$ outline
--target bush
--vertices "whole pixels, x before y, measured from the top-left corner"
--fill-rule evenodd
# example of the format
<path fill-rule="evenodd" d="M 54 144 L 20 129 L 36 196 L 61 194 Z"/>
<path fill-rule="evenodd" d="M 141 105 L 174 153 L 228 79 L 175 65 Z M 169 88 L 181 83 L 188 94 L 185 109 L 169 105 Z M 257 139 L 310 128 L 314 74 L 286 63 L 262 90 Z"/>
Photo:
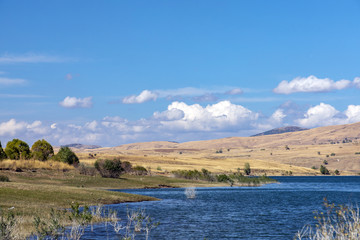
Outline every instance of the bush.
<path fill-rule="evenodd" d="M 320 167 L 320 173 L 324 175 L 329 175 L 330 174 L 328 169 L 322 165 Z"/>
<path fill-rule="evenodd" d="M 95 176 L 96 174 L 96 169 L 94 167 L 88 166 L 84 164 L 81 163 L 77 169 L 78 169 L 80 174 L 84 175 Z"/>
<path fill-rule="evenodd" d="M 221 174 L 216 176 L 218 182 L 228 182 L 232 180 L 230 177 L 225 174 Z"/>
<path fill-rule="evenodd" d="M 1 142 L 0 140 L 0 161 L 7 158 L 7 156 L 5 152 L 2 147 Z"/>
<path fill-rule="evenodd" d="M 334 153 L 329 154 L 332 156 L 333 156 L 337 155 Z"/>
<path fill-rule="evenodd" d="M 0 175 L 0 182 L 10 182 L 9 178 L 8 177 L 4 175 Z"/>
<path fill-rule="evenodd" d="M 118 159 L 108 160 L 110 159 L 103 159 L 105 160 L 100 159 L 95 162 L 95 167 L 99 172 L 102 177 L 111 178 L 118 178 L 124 171 L 124 170 L 121 165 L 121 161 Z"/>
<path fill-rule="evenodd" d="M 335 175 L 340 175 L 340 171 L 337 169 L 334 171 Z"/>
<path fill-rule="evenodd" d="M 31 148 L 32 156 L 34 159 L 42 161 L 46 161 L 47 160 L 54 155 L 54 151 L 52 146 L 48 142 L 43 139 L 41 140 L 39 140 L 34 143 Z"/>
<path fill-rule="evenodd" d="M 79 160 L 75 153 L 68 147 L 61 147 L 58 153 L 54 156 L 54 160 L 59 161 L 66 163 L 70 165 L 77 165 L 79 162 Z"/>
<path fill-rule="evenodd" d="M 25 159 L 29 159 L 31 155 L 30 154 L 30 149 L 27 143 L 21 140 L 17 139 L 13 139 L 13 140 L 8 142 L 6 146 L 5 152 L 8 158 L 12 159 L 13 160 Z"/>
<path fill-rule="evenodd" d="M 250 164 L 249 163 L 245 163 L 244 168 L 244 172 L 246 175 L 250 175 L 251 171 Z"/>
<path fill-rule="evenodd" d="M 147 171 L 148 172 L 145 167 L 141 166 L 135 166 L 132 170 L 132 172 L 136 175 L 147 175 Z"/>
<path fill-rule="evenodd" d="M 121 166 L 123 169 L 125 173 L 130 173 L 132 170 L 132 165 L 131 163 L 127 161 L 123 161 L 121 164 Z"/>

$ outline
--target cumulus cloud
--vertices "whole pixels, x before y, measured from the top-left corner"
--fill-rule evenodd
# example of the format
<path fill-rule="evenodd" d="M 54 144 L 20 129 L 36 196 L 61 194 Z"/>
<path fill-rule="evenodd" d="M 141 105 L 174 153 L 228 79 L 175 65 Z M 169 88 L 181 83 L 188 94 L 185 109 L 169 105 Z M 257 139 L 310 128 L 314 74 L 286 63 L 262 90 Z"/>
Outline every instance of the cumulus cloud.
<path fill-rule="evenodd" d="M 228 101 L 222 101 L 212 105 L 207 105 L 205 108 L 198 104 L 188 105 L 183 102 L 174 102 L 168 106 L 168 111 L 175 110 L 179 110 L 183 112 L 184 116 L 180 119 L 169 122 L 161 122 L 163 127 L 171 129 L 177 129 L 197 131 L 205 131 L 222 130 L 226 131 L 230 129 L 240 129 L 248 127 L 252 122 L 257 120 L 258 114 L 251 111 L 240 105 L 235 105 Z"/>
<path fill-rule="evenodd" d="M 315 127 L 332 125 L 345 124 L 354 123 L 360 121 L 360 105 L 349 105 L 345 111 L 341 112 L 336 109 L 332 106 L 328 104 L 320 103 L 319 105 L 309 108 L 302 118 L 295 120 L 295 122 L 304 127 Z"/>
<path fill-rule="evenodd" d="M 282 94 L 289 94 L 299 92 L 326 92 L 334 90 L 339 90 L 351 87 L 352 82 L 348 80 L 344 80 L 334 81 L 328 78 L 321 79 L 312 75 L 306 78 L 298 77 L 289 82 L 284 80 L 273 90 L 275 93 Z"/>
<path fill-rule="evenodd" d="M 71 97 L 67 96 L 64 100 L 59 103 L 62 107 L 69 108 L 91 108 L 93 104 L 92 103 L 92 97 L 88 97 L 82 98 Z"/>
<path fill-rule="evenodd" d="M 10 78 L 0 77 L 0 85 L 6 86 L 17 85 L 23 85 L 27 83 L 27 81 L 23 79 L 15 78 Z"/>
<path fill-rule="evenodd" d="M 0 123 L 0 136 L 14 136 L 20 134 L 24 134 L 28 133 L 35 134 L 35 136 L 38 134 L 45 134 L 48 132 L 48 128 L 44 127 L 41 121 L 35 121 L 31 123 L 28 123 L 24 121 L 17 121 L 14 119 L 10 119 L 9 121 Z"/>
<path fill-rule="evenodd" d="M 157 98 L 158 96 L 159 95 L 153 92 L 148 90 L 143 90 L 138 96 L 134 95 L 123 98 L 122 102 L 126 104 L 144 103 L 145 102 L 152 101 L 150 100 L 155 101 Z"/>

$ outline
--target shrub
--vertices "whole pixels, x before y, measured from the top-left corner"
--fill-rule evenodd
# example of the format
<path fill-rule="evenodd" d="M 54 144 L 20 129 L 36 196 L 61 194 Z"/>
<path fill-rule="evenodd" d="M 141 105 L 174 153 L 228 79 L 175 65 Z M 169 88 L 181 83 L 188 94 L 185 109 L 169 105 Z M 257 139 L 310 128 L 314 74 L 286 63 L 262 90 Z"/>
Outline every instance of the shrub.
<path fill-rule="evenodd" d="M 32 156 L 34 159 L 42 161 L 46 161 L 47 160 L 54 155 L 54 151 L 52 146 L 48 142 L 43 139 L 41 140 L 39 140 L 34 143 L 31 148 Z"/>
<path fill-rule="evenodd" d="M 13 139 L 13 140 L 8 142 L 6 146 L 5 152 L 8 158 L 15 160 L 24 159 L 29 159 L 30 157 L 30 151 L 29 147 L 27 143 L 21 140 L 17 139 Z"/>
<path fill-rule="evenodd" d="M 324 165 L 327 165 L 328 163 L 327 159 L 326 161 L 325 159 L 323 162 Z"/>
<path fill-rule="evenodd" d="M 232 180 L 228 175 L 224 174 L 221 174 L 216 176 L 218 182 L 228 182 Z"/>
<path fill-rule="evenodd" d="M 250 164 L 249 163 L 245 163 L 244 168 L 244 172 L 246 175 L 250 175 L 251 171 Z"/>
<path fill-rule="evenodd" d="M 8 177 L 4 175 L 0 175 L 0 182 L 10 182 L 9 178 Z"/>
<path fill-rule="evenodd" d="M 320 167 L 320 173 L 324 175 L 329 175 L 330 174 L 328 169 L 322 165 Z"/>
<path fill-rule="evenodd" d="M 134 168 L 133 166 L 132 172 L 136 175 L 147 175 L 148 172 L 146 168 L 142 166 L 135 166 Z"/>
<path fill-rule="evenodd" d="M 113 178 L 118 178 L 124 171 L 124 170 L 121 165 L 121 161 L 118 159 L 108 160 L 110 159 L 103 159 L 105 160 L 100 159 L 95 162 L 95 167 L 99 172 L 102 177 Z"/>
<path fill-rule="evenodd" d="M 123 161 L 121 164 L 121 166 L 124 170 L 125 173 L 130 173 L 132 170 L 132 165 L 131 163 L 127 161 Z"/>
<path fill-rule="evenodd" d="M 340 175 L 340 171 L 337 169 L 334 171 L 335 175 Z"/>
<path fill-rule="evenodd" d="M 96 174 L 96 169 L 94 167 L 88 166 L 84 164 L 80 163 L 78 168 L 76 169 L 78 169 L 80 174 L 92 176 L 95 176 Z"/>
<path fill-rule="evenodd" d="M 0 140 L 0 161 L 7 158 L 6 154 L 2 147 L 1 142 Z"/>
<path fill-rule="evenodd" d="M 314 166 L 312 166 L 311 169 L 315 170 L 318 169 Z"/>
<path fill-rule="evenodd" d="M 60 161 L 66 163 L 70 165 L 77 165 L 79 162 L 79 160 L 75 153 L 68 147 L 61 147 L 59 151 L 54 157 L 54 158 L 56 161 Z"/>
<path fill-rule="evenodd" d="M 329 154 L 332 156 L 333 156 L 337 155 L 334 153 Z"/>

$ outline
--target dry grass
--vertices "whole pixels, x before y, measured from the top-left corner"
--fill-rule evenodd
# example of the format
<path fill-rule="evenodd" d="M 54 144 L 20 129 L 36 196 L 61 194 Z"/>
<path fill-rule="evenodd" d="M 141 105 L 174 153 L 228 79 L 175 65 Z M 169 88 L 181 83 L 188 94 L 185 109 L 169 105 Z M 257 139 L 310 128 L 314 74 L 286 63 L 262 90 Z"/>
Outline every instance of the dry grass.
<path fill-rule="evenodd" d="M 5 169 L 9 169 L 13 170 L 20 169 L 40 169 L 59 170 L 69 170 L 74 169 L 74 167 L 68 164 L 62 162 L 54 161 L 49 160 L 49 161 L 28 160 L 2 160 L 4 161 L 0 161 L 0 168 Z"/>
<path fill-rule="evenodd" d="M 168 142 L 158 142 L 136 143 L 109 148 L 75 150 L 83 163 L 92 164 L 96 160 L 89 158 L 89 153 L 96 154 L 96 158 L 105 158 L 120 157 L 124 160 L 128 160 L 134 165 L 142 165 L 160 173 L 180 169 L 198 169 L 205 168 L 214 172 L 225 172 L 234 171 L 238 168 L 243 168 L 244 162 L 249 162 L 254 172 L 260 174 L 265 172 L 270 175 L 281 175 L 285 172 L 291 172 L 296 175 L 310 175 L 319 174 L 318 170 L 310 169 L 314 166 L 318 169 L 325 159 L 328 163 L 327 168 L 331 171 L 339 170 L 342 175 L 353 175 L 360 172 L 360 155 L 355 155 L 356 152 L 360 152 L 360 123 L 323 127 L 304 131 L 256 137 L 237 137 L 180 143 Z M 284 149 L 287 144 L 291 150 Z M 344 140 L 351 140 L 351 142 L 343 143 Z M 215 153 L 221 149 L 223 153 Z M 156 171 L 159 167 L 163 171 Z M 337 144 L 329 144 L 333 141 Z M 330 155 L 335 152 L 335 156 Z"/>
<path fill-rule="evenodd" d="M 285 150 L 285 145 L 274 147 L 234 148 L 221 148 L 223 153 L 215 153 L 220 149 L 179 149 L 169 148 L 163 149 L 133 149 L 120 151 L 115 148 L 107 148 L 77 151 L 81 162 L 86 164 L 91 165 L 99 158 L 110 158 L 119 157 L 125 161 L 129 161 L 134 165 L 140 165 L 149 168 L 158 173 L 165 173 L 180 169 L 192 170 L 205 168 L 215 173 L 224 172 L 237 171 L 237 167 L 243 169 L 245 162 L 249 162 L 254 174 L 261 175 L 265 173 L 269 175 L 282 175 L 287 172 L 291 172 L 295 175 L 313 175 L 320 174 L 319 169 L 325 159 L 328 163 L 327 168 L 332 172 L 339 170 L 342 175 L 353 175 L 360 172 L 360 155 L 354 154 L 360 151 L 360 145 L 356 143 L 342 143 L 340 144 L 300 145 L 288 145 L 291 150 Z M 89 153 L 96 154 L 96 159 L 89 158 Z M 313 166 L 318 170 L 311 169 Z M 330 155 L 335 152 L 335 156 Z"/>

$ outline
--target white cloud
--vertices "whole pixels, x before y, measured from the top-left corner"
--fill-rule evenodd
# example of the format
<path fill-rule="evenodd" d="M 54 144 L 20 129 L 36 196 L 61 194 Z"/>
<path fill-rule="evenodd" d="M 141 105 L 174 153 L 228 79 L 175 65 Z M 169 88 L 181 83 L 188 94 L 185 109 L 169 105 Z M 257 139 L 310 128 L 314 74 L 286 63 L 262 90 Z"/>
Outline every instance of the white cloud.
<path fill-rule="evenodd" d="M 356 77 L 353 81 L 353 85 L 358 88 L 360 88 L 360 77 Z"/>
<path fill-rule="evenodd" d="M 243 93 L 243 90 L 239 88 L 235 88 L 230 90 L 226 92 L 225 93 L 225 94 L 230 95 L 239 95 Z"/>
<path fill-rule="evenodd" d="M 59 103 L 62 106 L 66 108 L 91 108 L 93 104 L 92 103 L 92 97 L 88 97 L 82 98 L 71 97 L 67 96 L 64 100 Z"/>
<path fill-rule="evenodd" d="M 93 131 L 96 131 L 98 125 L 97 121 L 94 120 L 94 121 L 86 123 L 85 126 L 87 128 Z"/>
<path fill-rule="evenodd" d="M 345 114 L 347 118 L 349 123 L 360 122 L 360 105 L 349 105 L 347 109 L 344 113 Z"/>
<path fill-rule="evenodd" d="M 29 53 L 29 54 L 20 55 L 16 55 L 4 54 L 1 56 L 0 57 L 0 64 L 3 63 L 42 63 L 61 62 L 67 61 L 70 59 L 62 58 L 63 57 L 45 55 Z"/>
<path fill-rule="evenodd" d="M 51 126 L 51 129 L 56 129 L 57 128 L 57 124 L 56 123 L 52 123 L 54 124 L 51 124 L 50 128 Z"/>
<path fill-rule="evenodd" d="M 339 90 L 351 87 L 352 82 L 348 80 L 344 80 L 334 81 L 328 78 L 321 79 L 312 75 L 306 78 L 298 77 L 289 82 L 284 80 L 273 90 L 275 93 L 282 94 L 289 94 L 299 92 L 326 92 L 334 90 Z"/>
<path fill-rule="evenodd" d="M 247 109 L 240 105 L 233 104 L 228 101 L 224 101 L 211 105 L 209 105 L 204 108 L 198 104 L 188 105 L 183 102 L 174 102 L 168 106 L 168 111 L 179 110 L 183 112 L 184 116 L 180 119 L 172 121 L 165 121 L 161 122 L 164 128 L 177 129 L 196 131 L 227 130 L 231 128 L 236 130 L 245 128 L 252 124 L 250 122 L 257 120 L 258 114 L 251 111 L 252 110 Z"/>
<path fill-rule="evenodd" d="M 9 121 L 0 123 L 0 136 L 11 135 L 9 136 L 14 136 L 16 133 L 25 129 L 27 125 L 25 122 L 18 122 L 14 119 L 10 119 Z"/>
<path fill-rule="evenodd" d="M 138 96 L 134 95 L 126 97 L 121 101 L 126 104 L 142 103 L 153 100 L 154 102 L 157 98 L 158 96 L 159 95 L 153 92 L 148 90 L 143 90 Z"/>
<path fill-rule="evenodd" d="M 311 127 L 329 125 L 336 124 L 337 121 L 338 123 L 338 118 L 335 117 L 339 112 L 332 106 L 328 104 L 322 103 L 320 103 L 320 104 L 314 107 L 309 108 L 306 113 L 302 119 L 298 119 L 297 121 L 301 126 L 306 127 Z"/>
<path fill-rule="evenodd" d="M 27 81 L 23 79 L 15 78 L 10 78 L 0 77 L 0 85 L 8 86 L 15 85 L 23 85 L 27 83 Z"/>
<path fill-rule="evenodd" d="M 283 109 L 278 109 L 271 115 L 270 120 L 271 121 L 273 121 L 277 123 L 281 123 L 283 120 L 287 115 L 285 114 Z"/>
<path fill-rule="evenodd" d="M 30 133 L 35 136 L 39 134 L 44 134 L 48 133 L 48 128 L 43 126 L 41 121 L 34 121 L 33 123 L 29 123 L 22 121 L 19 122 L 14 119 L 10 119 L 9 121 L 0 123 L 0 136 L 10 136 L 21 135 L 25 134 Z"/>
<path fill-rule="evenodd" d="M 309 108 L 303 118 L 294 121 L 304 127 L 315 127 L 332 125 L 345 124 L 354 123 L 360 121 L 360 105 L 349 105 L 345 111 L 341 112 L 337 110 L 332 106 L 324 103 L 320 103 L 319 105 Z"/>

